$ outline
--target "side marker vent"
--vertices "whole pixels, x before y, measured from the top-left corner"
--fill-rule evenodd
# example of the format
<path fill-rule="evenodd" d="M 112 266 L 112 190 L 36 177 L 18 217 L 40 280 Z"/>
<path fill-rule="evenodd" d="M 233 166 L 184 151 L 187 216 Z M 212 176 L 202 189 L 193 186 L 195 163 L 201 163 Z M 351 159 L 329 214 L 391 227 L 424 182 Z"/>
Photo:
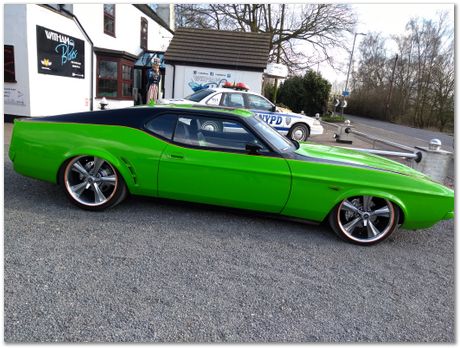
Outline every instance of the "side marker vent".
<path fill-rule="evenodd" d="M 131 174 L 134 184 L 137 184 L 137 179 L 136 174 L 134 168 L 130 162 L 125 158 L 121 157 L 121 159 L 127 167 L 129 170 Z"/>

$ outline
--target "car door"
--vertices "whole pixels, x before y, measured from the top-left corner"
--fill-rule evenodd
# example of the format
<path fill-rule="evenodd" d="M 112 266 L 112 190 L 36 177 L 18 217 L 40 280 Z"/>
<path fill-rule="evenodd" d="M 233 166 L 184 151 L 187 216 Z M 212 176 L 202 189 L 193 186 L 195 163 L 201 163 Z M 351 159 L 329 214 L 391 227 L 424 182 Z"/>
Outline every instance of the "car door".
<path fill-rule="evenodd" d="M 172 143 L 168 145 L 162 154 L 160 161 L 158 179 L 159 197 L 170 198 L 247 209 L 257 210 L 276 213 L 281 212 L 287 201 L 290 192 L 291 176 L 287 161 L 273 152 L 247 127 L 241 122 L 230 119 L 213 118 L 194 115 L 181 115 L 178 119 Z M 247 143 L 260 145 L 262 149 L 258 154 L 249 154 L 246 150 Z M 212 130 L 200 128 L 204 125 L 211 122 L 220 125 Z"/>

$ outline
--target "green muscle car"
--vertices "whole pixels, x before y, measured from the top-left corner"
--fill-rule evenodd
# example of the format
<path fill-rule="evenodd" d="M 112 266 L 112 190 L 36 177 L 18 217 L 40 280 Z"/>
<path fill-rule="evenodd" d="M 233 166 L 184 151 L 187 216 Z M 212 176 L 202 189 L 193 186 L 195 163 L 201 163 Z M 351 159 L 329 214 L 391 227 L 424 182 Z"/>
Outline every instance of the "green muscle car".
<path fill-rule="evenodd" d="M 370 245 L 384 240 L 400 225 L 407 229 L 428 228 L 440 220 L 452 218 L 454 213 L 454 194 L 452 190 L 432 180 L 425 175 L 397 162 L 373 155 L 351 150 L 308 143 L 299 143 L 284 137 L 248 110 L 185 105 L 161 105 L 153 107 L 138 107 L 15 120 L 9 155 L 17 172 L 38 179 L 60 184 L 70 200 L 80 208 L 91 210 L 103 210 L 119 203 L 129 194 L 159 197 L 256 211 L 317 222 L 328 221 L 335 232 L 346 241 L 362 245 Z"/>

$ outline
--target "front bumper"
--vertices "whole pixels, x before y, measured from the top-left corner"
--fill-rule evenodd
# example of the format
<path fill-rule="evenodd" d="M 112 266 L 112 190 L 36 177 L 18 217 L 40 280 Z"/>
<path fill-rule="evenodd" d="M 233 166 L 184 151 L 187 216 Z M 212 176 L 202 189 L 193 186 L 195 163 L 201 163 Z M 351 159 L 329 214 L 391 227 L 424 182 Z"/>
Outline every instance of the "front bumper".
<path fill-rule="evenodd" d="M 321 125 L 311 125 L 310 128 L 310 135 L 319 135 L 323 134 L 324 130 L 323 126 Z"/>

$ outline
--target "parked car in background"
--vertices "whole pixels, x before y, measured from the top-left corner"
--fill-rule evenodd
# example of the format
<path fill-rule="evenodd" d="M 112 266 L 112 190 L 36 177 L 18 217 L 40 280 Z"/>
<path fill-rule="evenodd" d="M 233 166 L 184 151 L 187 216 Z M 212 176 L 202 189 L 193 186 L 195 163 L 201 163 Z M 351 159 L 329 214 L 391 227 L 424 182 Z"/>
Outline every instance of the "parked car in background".
<path fill-rule="evenodd" d="M 114 206 L 122 201 L 128 193 L 231 207 L 308 220 L 316 222 L 328 221 L 335 232 L 342 238 L 350 242 L 363 245 L 375 244 L 385 239 L 400 225 L 409 229 L 428 228 L 439 220 L 452 218 L 454 214 L 454 192 L 419 172 L 404 165 L 385 158 L 352 150 L 309 143 L 300 144 L 281 135 L 250 111 L 238 109 L 228 109 L 198 105 L 190 106 L 170 106 L 138 107 L 15 120 L 9 154 L 15 170 L 24 175 L 61 185 L 68 198 L 78 207 L 89 210 L 103 210 Z M 219 130 L 204 125 L 210 122 L 217 123 Z"/>
<path fill-rule="evenodd" d="M 248 109 L 252 111 L 265 122 L 282 134 L 297 141 L 306 141 L 310 135 L 318 135 L 323 134 L 324 129 L 318 119 L 301 114 L 282 112 L 270 101 L 261 95 L 250 91 L 239 88 L 238 89 L 221 87 L 219 88 L 207 88 L 199 90 L 192 94 L 184 98 L 176 99 L 163 99 L 158 102 L 161 104 L 175 104 L 194 103 L 215 106 L 219 106 Z"/>

